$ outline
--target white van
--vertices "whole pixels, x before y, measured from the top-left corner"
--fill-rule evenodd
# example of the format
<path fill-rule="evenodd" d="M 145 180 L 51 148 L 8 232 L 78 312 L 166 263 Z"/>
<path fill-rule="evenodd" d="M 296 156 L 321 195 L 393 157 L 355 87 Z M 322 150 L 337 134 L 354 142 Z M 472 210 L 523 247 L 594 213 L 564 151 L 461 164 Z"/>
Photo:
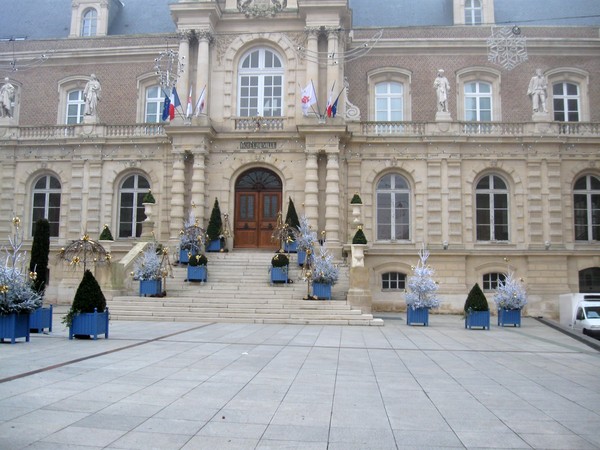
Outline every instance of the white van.
<path fill-rule="evenodd" d="M 573 329 L 582 331 L 584 335 L 595 336 L 600 337 L 600 301 L 594 301 L 586 300 L 578 303 L 573 325 Z"/>

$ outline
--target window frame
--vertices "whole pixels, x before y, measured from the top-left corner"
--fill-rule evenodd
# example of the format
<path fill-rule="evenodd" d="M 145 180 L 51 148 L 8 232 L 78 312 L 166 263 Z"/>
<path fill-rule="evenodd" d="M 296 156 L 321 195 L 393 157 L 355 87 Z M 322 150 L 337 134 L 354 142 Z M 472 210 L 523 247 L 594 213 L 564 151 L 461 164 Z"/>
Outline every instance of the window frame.
<path fill-rule="evenodd" d="M 481 0 L 465 0 L 464 9 L 464 24 L 471 26 L 482 25 L 484 21 L 484 9 Z M 477 15 L 479 16 L 477 19 Z"/>
<path fill-rule="evenodd" d="M 144 89 L 144 100 L 143 119 L 142 123 L 162 123 L 162 113 L 164 105 L 164 101 L 165 97 L 159 84 L 154 84 L 156 85 L 149 86 Z M 157 110 L 153 119 L 157 120 L 148 120 L 149 116 L 148 108 L 150 104 L 157 105 Z M 158 89 L 158 97 L 149 98 L 149 92 L 154 89 Z"/>
<path fill-rule="evenodd" d="M 59 101 L 57 112 L 57 124 L 64 125 L 75 125 L 73 124 L 67 124 L 67 120 L 69 100 L 68 97 L 70 92 L 77 91 L 75 90 L 83 92 L 86 84 L 89 80 L 89 78 L 78 76 L 70 76 L 59 81 L 58 85 Z M 81 112 L 83 118 L 84 108 Z"/>
<path fill-rule="evenodd" d="M 116 233 L 118 238 L 123 239 L 131 239 L 140 238 L 142 231 L 142 223 L 146 218 L 142 201 L 144 196 L 152 187 L 149 175 L 139 172 L 131 172 L 126 174 L 118 181 L 117 198 L 117 228 Z M 123 207 L 123 194 L 133 194 L 132 199 L 132 207 Z M 126 222 L 122 219 L 124 211 L 124 208 L 131 209 L 131 219 Z M 134 186 L 131 188 L 123 188 L 124 184 L 134 176 Z M 131 233 L 124 235 L 125 230 L 122 228 L 125 223 L 131 227 Z M 142 177 L 147 183 L 149 187 L 140 187 L 139 182 Z"/>
<path fill-rule="evenodd" d="M 495 69 L 484 67 L 471 67 L 458 71 L 456 74 L 457 116 L 460 121 L 475 123 L 466 120 L 465 102 L 465 89 L 466 85 L 473 82 L 486 83 L 491 85 L 491 121 L 498 122 L 502 122 L 501 93 L 501 72 Z"/>
<path fill-rule="evenodd" d="M 406 242 L 410 242 L 412 235 L 412 221 L 413 215 L 412 211 L 413 199 L 412 201 L 413 190 L 408 178 L 400 172 L 388 172 L 381 176 L 375 185 L 375 225 L 376 241 L 383 242 L 395 242 L 399 241 Z M 382 237 L 383 231 L 381 227 L 388 225 L 382 223 L 381 214 L 385 213 L 380 205 L 380 195 L 386 195 L 389 194 L 390 200 L 389 214 L 389 234 L 389 238 Z M 397 204 L 397 195 L 404 197 L 408 203 L 406 207 L 399 210 L 407 213 L 407 219 L 398 225 L 397 218 L 398 208 L 390 206 Z M 380 185 L 388 176 L 394 181 L 389 189 L 380 188 Z M 398 177 L 404 181 L 406 187 L 395 188 L 395 177 Z M 405 233 L 396 228 L 406 227 Z M 402 236 L 398 237 L 399 230 Z"/>
<path fill-rule="evenodd" d="M 579 107 L 580 113 L 579 122 L 588 122 L 591 120 L 590 111 L 589 88 L 589 73 L 581 69 L 566 67 L 561 67 L 544 72 L 548 82 L 547 104 L 547 108 L 553 120 L 555 116 L 554 105 L 554 85 L 558 83 L 565 82 L 576 84 L 579 89 Z"/>
<path fill-rule="evenodd" d="M 391 292 L 404 291 L 406 288 L 407 279 L 408 279 L 407 275 L 404 273 L 396 271 L 390 271 L 381 273 L 380 279 L 381 283 L 381 290 L 384 292 Z M 394 284 L 397 286 L 395 287 L 391 286 Z M 393 275 L 395 279 L 391 279 Z M 389 285 L 386 287 L 386 283 Z M 388 277 L 387 281 L 385 278 Z"/>
<path fill-rule="evenodd" d="M 85 108 L 85 103 L 83 91 L 82 89 L 75 89 L 69 90 L 66 94 L 66 103 L 64 123 L 67 125 L 77 125 L 83 123 Z M 77 116 L 70 115 L 70 110 L 73 105 L 77 110 Z M 73 101 L 70 99 L 71 95 L 77 93 L 79 98 Z M 70 122 L 69 119 L 74 116 L 77 120 L 74 122 Z"/>
<path fill-rule="evenodd" d="M 62 197 L 62 183 L 57 175 L 50 173 L 44 173 L 35 177 L 31 185 L 31 208 L 30 212 L 31 216 L 31 236 L 33 236 L 35 224 L 39 219 L 43 218 L 47 219 L 50 225 L 49 229 L 51 238 L 59 237 L 60 233 L 60 220 Z M 41 216 L 37 211 L 41 207 L 36 205 L 36 199 L 43 195 L 43 213 Z M 52 206 L 52 196 L 58 195 L 58 206 Z M 45 178 L 44 188 L 36 188 L 39 182 Z M 59 187 L 52 187 L 52 179 L 58 183 Z M 51 209 L 56 210 L 56 214 L 50 214 Z M 57 216 L 57 220 L 53 219 Z"/>
<path fill-rule="evenodd" d="M 487 272 L 482 275 L 482 290 L 485 292 L 492 292 L 497 291 L 498 287 L 499 287 L 500 283 L 505 281 L 507 277 L 507 274 L 503 272 Z"/>
<path fill-rule="evenodd" d="M 285 75 L 286 67 L 285 60 L 280 53 L 273 48 L 266 46 L 252 47 L 242 55 L 237 66 L 237 107 L 236 109 L 238 117 L 284 117 L 286 113 L 285 108 Z M 268 52 L 272 53 L 273 57 L 279 61 L 280 67 L 265 67 L 266 53 Z M 246 60 L 253 57 L 251 55 L 258 51 L 258 67 L 243 67 Z M 278 108 L 270 107 L 271 112 L 267 115 L 266 103 L 268 99 L 275 100 L 279 100 L 279 104 Z M 245 89 L 252 89 L 256 88 L 257 93 L 256 98 L 250 95 L 242 97 L 242 91 Z M 281 83 L 268 85 L 266 81 L 268 77 L 280 77 Z M 268 89 L 274 90 L 279 89 L 282 94 L 278 97 L 274 95 L 269 97 L 265 94 Z M 247 87 L 243 82 L 244 78 L 251 79 L 255 77 L 257 81 L 256 86 L 249 84 Z M 256 108 L 251 107 L 251 100 L 255 98 L 257 101 Z M 248 99 L 248 107 L 242 107 L 243 99 Z M 255 109 L 256 114 L 251 116 L 250 112 Z M 279 108 L 279 115 L 273 114 Z M 241 112 L 246 109 L 250 110 L 246 113 Z"/>
<path fill-rule="evenodd" d="M 475 239 L 477 243 L 490 242 L 500 242 L 507 243 L 511 241 L 511 200 L 510 195 L 511 191 L 510 186 L 506 179 L 498 173 L 487 173 L 478 178 L 474 186 L 474 193 L 475 199 L 474 203 L 475 213 L 474 217 L 475 221 Z M 497 227 L 506 225 L 506 239 L 501 239 L 497 238 Z M 504 210 L 506 217 L 506 223 L 498 225 L 495 217 Z M 506 208 L 496 207 L 496 202 L 502 194 L 505 198 Z M 486 210 L 487 214 L 488 223 L 481 223 L 479 219 L 479 212 Z M 486 226 L 488 229 L 489 238 L 485 239 L 480 237 L 480 228 Z M 487 208 L 480 207 L 479 197 L 483 195 L 487 195 Z M 494 182 L 496 178 L 502 181 L 506 188 L 497 188 Z M 487 178 L 488 180 L 488 188 L 479 188 L 480 183 Z"/>
<path fill-rule="evenodd" d="M 594 174 L 585 174 L 580 176 L 576 179 L 572 189 L 573 195 L 573 211 L 574 241 L 579 243 L 586 242 L 596 242 L 600 241 L 600 207 L 594 210 L 594 197 L 600 202 L 600 188 L 597 189 L 593 187 L 593 179 L 595 179 L 596 183 L 600 183 L 600 177 Z M 577 208 L 577 203 L 576 196 L 585 196 L 585 208 Z M 586 239 L 578 239 L 578 228 L 585 228 Z M 575 187 L 581 180 L 585 180 L 585 189 L 578 189 Z M 577 211 L 585 211 L 584 223 L 578 223 L 578 218 L 583 218 Z M 594 212 L 597 218 L 595 219 Z"/>
<path fill-rule="evenodd" d="M 91 7 L 84 10 L 81 15 L 81 20 L 80 37 L 94 37 L 98 35 L 98 21 L 99 13 L 95 8 Z"/>
<path fill-rule="evenodd" d="M 369 101 L 368 116 L 370 121 L 374 122 L 378 122 L 377 118 L 376 101 L 376 86 L 383 83 L 397 83 L 402 85 L 402 122 L 410 122 L 412 119 L 411 93 L 411 88 L 412 72 L 400 68 L 392 67 L 383 67 L 368 72 L 368 90 L 371 101 Z M 395 131 L 392 127 L 390 130 Z"/>

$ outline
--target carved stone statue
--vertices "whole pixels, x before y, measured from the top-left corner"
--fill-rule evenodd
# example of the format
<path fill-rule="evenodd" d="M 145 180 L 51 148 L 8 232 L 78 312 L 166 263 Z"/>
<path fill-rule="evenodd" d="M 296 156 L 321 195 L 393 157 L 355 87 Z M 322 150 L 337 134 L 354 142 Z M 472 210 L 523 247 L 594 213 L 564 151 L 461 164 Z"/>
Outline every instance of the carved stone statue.
<path fill-rule="evenodd" d="M 13 118 L 13 107 L 15 99 L 15 95 L 16 89 L 10 82 L 8 77 L 4 79 L 5 83 L 0 89 L 0 117 Z"/>
<path fill-rule="evenodd" d="M 437 100 L 437 106 L 438 112 L 448 112 L 448 94 L 450 91 L 450 83 L 444 75 L 444 70 L 440 69 L 439 68 L 437 76 L 434 82 L 433 86 L 436 92 Z"/>
<path fill-rule="evenodd" d="M 85 103 L 85 107 L 84 114 L 91 116 L 96 116 L 97 112 L 97 105 L 100 100 L 101 86 L 95 74 L 92 74 L 90 78 L 91 78 L 86 85 L 83 92 Z"/>
<path fill-rule="evenodd" d="M 547 113 L 546 103 L 547 93 L 547 80 L 544 76 L 541 69 L 537 69 L 535 75 L 531 79 L 528 88 L 527 94 L 531 97 L 532 103 L 533 113 Z"/>

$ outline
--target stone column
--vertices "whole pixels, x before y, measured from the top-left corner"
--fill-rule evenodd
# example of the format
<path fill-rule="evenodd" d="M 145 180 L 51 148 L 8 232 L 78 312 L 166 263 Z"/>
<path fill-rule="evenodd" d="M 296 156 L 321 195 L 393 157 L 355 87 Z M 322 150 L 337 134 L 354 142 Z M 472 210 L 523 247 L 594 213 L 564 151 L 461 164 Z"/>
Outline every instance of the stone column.
<path fill-rule="evenodd" d="M 193 34 L 193 30 L 183 30 L 179 32 L 180 43 L 179 41 L 179 60 L 182 65 L 183 63 L 183 71 L 179 76 L 176 86 L 180 100 L 182 101 L 182 106 L 185 111 L 185 104 L 189 91 L 190 70 L 189 59 L 190 47 L 189 43 Z"/>
<path fill-rule="evenodd" d="M 206 89 L 205 98 L 206 100 L 208 96 L 208 86 L 210 70 L 210 44 L 213 40 L 212 33 L 206 30 L 196 32 L 198 40 L 198 54 L 197 59 L 196 82 L 196 90 L 195 99 L 196 103 L 204 88 Z"/>
<path fill-rule="evenodd" d="M 325 221 L 326 239 L 330 246 L 339 246 L 340 242 L 339 234 L 340 220 L 340 216 L 339 199 L 340 195 L 339 182 L 339 163 L 337 154 L 327 154 L 326 190 L 325 215 Z"/>
<path fill-rule="evenodd" d="M 202 148 L 194 151 L 194 158 L 192 176 L 191 196 L 192 202 L 192 208 L 194 208 L 194 215 L 200 224 L 205 224 L 205 204 L 206 194 L 205 190 L 206 178 L 206 159 L 207 151 L 204 145 Z"/>
<path fill-rule="evenodd" d="M 318 37 L 321 30 L 317 27 L 307 27 L 304 31 L 308 34 L 307 45 L 306 72 L 306 79 L 302 89 L 312 81 L 317 91 L 319 87 L 319 74 L 318 51 Z M 315 109 L 316 111 L 316 104 Z"/>
<path fill-rule="evenodd" d="M 334 88 L 332 101 L 335 101 L 335 98 L 342 87 L 340 79 L 341 64 L 338 58 L 339 54 L 339 40 L 340 28 L 327 28 L 328 49 L 327 72 L 327 97 L 325 101 L 325 105 L 329 98 L 333 86 Z"/>
<path fill-rule="evenodd" d="M 309 223 L 316 224 L 318 223 L 318 169 L 317 153 L 309 153 L 306 155 L 305 178 L 305 196 L 304 213 L 309 221 Z"/>
<path fill-rule="evenodd" d="M 173 172 L 172 182 L 171 203 L 171 210 L 169 216 L 170 224 L 169 222 L 170 231 L 169 229 L 170 240 L 179 241 L 179 233 L 184 223 L 184 205 L 185 183 L 185 156 L 183 152 L 174 153 Z"/>

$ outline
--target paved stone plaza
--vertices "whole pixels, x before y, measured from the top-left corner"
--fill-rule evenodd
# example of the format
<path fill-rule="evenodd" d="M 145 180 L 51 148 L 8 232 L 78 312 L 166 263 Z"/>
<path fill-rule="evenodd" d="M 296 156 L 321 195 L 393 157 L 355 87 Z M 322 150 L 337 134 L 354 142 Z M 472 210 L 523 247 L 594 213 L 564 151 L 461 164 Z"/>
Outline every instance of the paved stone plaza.
<path fill-rule="evenodd" d="M 464 329 L 462 317 L 432 315 L 429 327 L 407 326 L 402 314 L 385 318 L 385 327 L 266 325 L 231 323 L 157 323 L 112 321 L 109 340 L 69 341 L 58 316 L 54 317 L 55 329 L 51 335 L 32 335 L 31 343 L 0 344 L 0 449 L 302 449 L 495 448 L 600 449 L 600 351 L 532 318 L 524 318 L 522 328 L 493 328 L 489 331 Z"/>

